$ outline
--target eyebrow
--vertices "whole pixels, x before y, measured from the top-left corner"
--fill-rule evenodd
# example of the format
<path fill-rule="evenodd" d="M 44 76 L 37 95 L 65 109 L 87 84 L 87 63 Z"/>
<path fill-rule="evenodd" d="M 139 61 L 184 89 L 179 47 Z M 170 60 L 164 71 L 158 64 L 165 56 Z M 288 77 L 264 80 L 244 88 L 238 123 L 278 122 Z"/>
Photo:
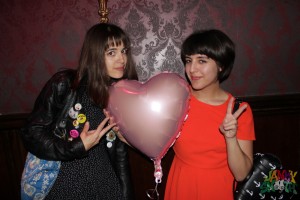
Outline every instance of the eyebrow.
<path fill-rule="evenodd" d="M 201 54 L 197 54 L 199 55 L 195 58 L 210 58 L 208 56 Z M 186 55 L 185 58 L 191 58 L 191 55 Z"/>
<path fill-rule="evenodd" d="M 115 46 L 113 47 L 109 47 L 106 51 L 116 50 L 119 49 Z M 120 50 L 129 49 L 126 47 L 124 47 Z"/>
<path fill-rule="evenodd" d="M 118 48 L 114 47 L 111 47 L 106 50 L 107 51 L 112 50 L 116 50 Z"/>

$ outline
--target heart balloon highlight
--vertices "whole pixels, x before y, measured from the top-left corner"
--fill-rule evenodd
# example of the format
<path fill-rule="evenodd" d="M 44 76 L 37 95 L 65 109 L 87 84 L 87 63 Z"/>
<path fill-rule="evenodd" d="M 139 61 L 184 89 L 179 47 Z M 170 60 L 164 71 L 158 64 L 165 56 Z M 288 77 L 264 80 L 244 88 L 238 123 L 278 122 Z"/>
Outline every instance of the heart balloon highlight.
<path fill-rule="evenodd" d="M 154 76 L 147 81 L 143 83 L 133 80 L 122 80 L 112 85 L 109 90 L 110 97 L 108 107 L 107 109 L 114 118 L 122 134 L 127 141 L 129 143 L 151 159 L 160 163 L 160 160 L 173 144 L 178 136 L 179 136 L 182 125 L 187 116 L 189 105 L 190 94 L 187 82 L 177 74 L 165 72 Z"/>

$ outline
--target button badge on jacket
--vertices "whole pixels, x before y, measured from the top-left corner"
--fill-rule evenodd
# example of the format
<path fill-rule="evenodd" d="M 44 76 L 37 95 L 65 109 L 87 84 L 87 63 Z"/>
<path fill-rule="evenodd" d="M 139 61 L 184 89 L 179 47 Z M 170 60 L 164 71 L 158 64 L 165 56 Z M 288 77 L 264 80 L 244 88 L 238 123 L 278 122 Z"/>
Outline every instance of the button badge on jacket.
<path fill-rule="evenodd" d="M 106 134 L 107 146 L 109 148 L 110 148 L 112 147 L 112 143 L 115 139 L 116 141 L 116 134 L 112 129 Z"/>
<path fill-rule="evenodd" d="M 86 115 L 82 113 L 80 113 L 81 109 L 82 109 L 82 105 L 79 103 L 77 103 L 73 106 L 75 107 L 71 107 L 68 113 L 70 118 L 73 119 L 72 126 L 73 124 L 73 126 L 69 133 L 70 138 L 69 136 L 68 140 L 71 141 L 75 138 L 79 137 L 80 133 L 78 129 L 80 128 L 80 125 L 85 123 L 87 119 Z"/>

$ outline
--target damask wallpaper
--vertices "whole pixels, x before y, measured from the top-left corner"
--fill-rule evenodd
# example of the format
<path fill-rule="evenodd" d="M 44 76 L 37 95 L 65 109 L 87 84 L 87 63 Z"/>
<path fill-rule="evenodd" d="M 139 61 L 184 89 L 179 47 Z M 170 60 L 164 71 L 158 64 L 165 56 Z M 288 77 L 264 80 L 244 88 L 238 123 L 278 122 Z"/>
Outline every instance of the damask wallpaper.
<path fill-rule="evenodd" d="M 246 96 L 296 93 L 300 93 L 300 58 L 299 54 L 300 46 L 300 2 L 296 0 L 178 0 L 108 0 L 109 21 L 122 27 L 131 37 L 134 56 L 140 81 L 144 82 L 154 75 L 163 71 L 175 72 L 184 77 L 184 70 L 180 57 L 180 45 L 185 38 L 195 30 L 215 28 L 220 29 L 227 33 L 236 44 L 237 55 L 235 65 L 230 77 L 222 86 L 237 96 Z M 29 112 L 32 108 L 35 99 L 45 83 L 58 69 L 66 67 L 76 68 L 79 53 L 86 30 L 94 24 L 99 22 L 98 7 L 98 0 L 50 0 L 46 1 L 28 0 L 0 1 L 0 82 L 1 86 L 0 97 L 0 114 L 19 113 Z"/>

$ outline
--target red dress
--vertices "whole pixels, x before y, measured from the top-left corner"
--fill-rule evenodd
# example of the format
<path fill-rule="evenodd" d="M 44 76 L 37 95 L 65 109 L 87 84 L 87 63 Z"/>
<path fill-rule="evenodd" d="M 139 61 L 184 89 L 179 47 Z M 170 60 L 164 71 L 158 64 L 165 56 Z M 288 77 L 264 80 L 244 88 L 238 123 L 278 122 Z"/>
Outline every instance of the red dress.
<path fill-rule="evenodd" d="M 169 172 L 165 194 L 165 200 L 233 200 L 233 182 L 234 178 L 229 169 L 227 161 L 227 156 L 225 140 L 223 136 L 219 131 L 219 127 L 225 116 L 229 99 L 233 96 L 229 95 L 228 99 L 224 104 L 216 106 L 206 104 L 197 100 L 194 96 L 191 97 L 190 108 L 187 119 L 183 126 L 181 134 L 174 145 L 175 156 L 173 160 L 171 168 Z M 241 140 L 255 140 L 254 126 L 252 112 L 248 104 L 247 110 L 238 118 L 238 129 L 237 138 Z"/>

